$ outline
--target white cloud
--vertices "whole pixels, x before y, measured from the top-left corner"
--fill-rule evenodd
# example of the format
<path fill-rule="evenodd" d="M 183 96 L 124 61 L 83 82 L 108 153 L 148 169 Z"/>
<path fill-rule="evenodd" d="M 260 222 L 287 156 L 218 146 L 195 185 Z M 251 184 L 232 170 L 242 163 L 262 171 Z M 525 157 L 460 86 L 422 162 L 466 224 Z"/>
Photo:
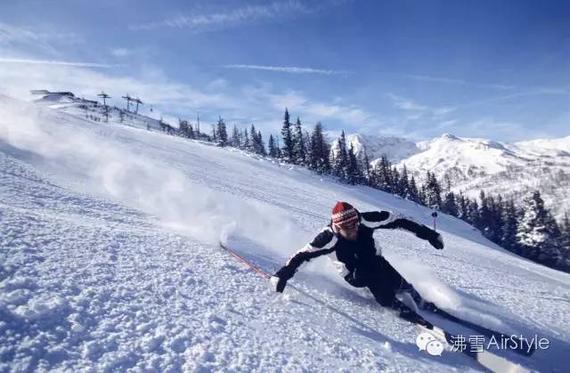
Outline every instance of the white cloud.
<path fill-rule="evenodd" d="M 73 62 L 67 61 L 47 60 L 29 59 L 13 58 L 8 58 L 0 57 L 0 63 L 19 64 L 51 65 L 70 66 L 77 67 L 83 67 L 106 68 L 115 67 L 118 65 L 103 64 L 99 63 L 83 62 Z"/>
<path fill-rule="evenodd" d="M 270 102 L 275 109 L 279 109 L 288 108 L 295 109 L 306 106 L 307 101 L 306 97 L 303 96 L 294 92 L 289 92 L 284 94 L 274 95 L 269 96 Z"/>
<path fill-rule="evenodd" d="M 530 88 L 525 90 L 521 90 L 510 94 L 492 97 L 470 102 L 460 106 L 463 108 L 473 107 L 476 106 L 483 105 L 525 97 L 536 96 L 570 96 L 570 87 L 566 86 L 562 87 L 544 87 Z"/>
<path fill-rule="evenodd" d="M 455 111 L 456 108 L 447 106 L 441 107 L 433 107 L 420 104 L 410 99 L 390 93 L 386 95 L 393 101 L 393 102 L 396 107 L 404 111 L 411 112 L 407 114 L 407 118 L 411 120 L 419 119 L 427 116 L 430 117 L 439 117 L 444 116 Z"/>
<path fill-rule="evenodd" d="M 58 50 L 54 44 L 62 43 L 69 44 L 75 44 L 81 42 L 80 38 L 76 34 L 68 33 L 41 31 L 24 28 L 15 26 L 0 22 L 0 46 L 17 47 L 21 50 L 30 49 L 37 53 L 38 51 L 47 52 L 55 55 L 59 54 Z"/>
<path fill-rule="evenodd" d="M 130 56 L 132 53 L 132 51 L 126 48 L 115 48 L 111 50 L 111 55 L 118 58 L 122 58 Z"/>
<path fill-rule="evenodd" d="M 426 82 L 440 83 L 481 88 L 486 88 L 500 90 L 511 90 L 516 88 L 510 85 L 498 84 L 486 83 L 482 83 L 467 81 L 461 79 L 457 79 L 441 77 L 436 77 L 423 75 L 419 75 L 407 74 L 406 77 L 415 80 Z"/>
<path fill-rule="evenodd" d="M 356 106 L 339 103 L 337 99 L 334 103 L 323 102 L 312 100 L 301 94 L 294 92 L 290 92 L 283 94 L 269 94 L 269 99 L 273 107 L 277 110 L 283 110 L 286 106 L 292 112 L 298 113 L 303 118 L 305 123 L 310 122 L 332 120 L 337 121 L 350 128 L 369 125 L 376 120 L 372 114 L 367 112 L 363 109 Z"/>
<path fill-rule="evenodd" d="M 182 15 L 177 17 L 128 26 L 133 30 L 151 30 L 159 28 L 171 28 L 186 29 L 195 32 L 199 32 L 217 30 L 262 20 L 273 19 L 294 14 L 313 12 L 300 1 L 290 0 L 282 2 L 274 2 L 269 4 L 259 5 L 249 5 L 236 9 L 226 10 L 228 11 L 206 14 L 202 14 Z"/>
<path fill-rule="evenodd" d="M 394 103 L 394 105 L 400 109 L 408 111 L 424 111 L 429 110 L 427 106 L 420 105 L 413 101 L 390 93 L 388 97 L 392 99 Z"/>
<path fill-rule="evenodd" d="M 216 79 L 207 84 L 207 86 L 206 86 L 208 90 L 223 90 L 227 89 L 229 85 L 226 79 L 219 78 L 217 79 Z"/>
<path fill-rule="evenodd" d="M 239 69 L 260 70 L 267 71 L 288 73 L 297 74 L 317 74 L 328 75 L 341 74 L 345 74 L 348 72 L 342 71 L 311 68 L 307 67 L 275 66 L 253 65 L 236 64 L 231 65 L 224 65 L 223 68 L 235 69 Z"/>

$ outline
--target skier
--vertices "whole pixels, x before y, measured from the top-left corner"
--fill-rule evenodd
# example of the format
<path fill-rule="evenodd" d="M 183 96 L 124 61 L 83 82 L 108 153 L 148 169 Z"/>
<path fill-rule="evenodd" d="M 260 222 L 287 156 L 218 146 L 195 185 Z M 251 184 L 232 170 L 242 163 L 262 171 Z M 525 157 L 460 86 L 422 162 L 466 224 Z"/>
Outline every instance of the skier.
<path fill-rule="evenodd" d="M 381 254 L 380 248 L 376 246 L 373 235 L 375 229 L 403 229 L 413 233 L 419 238 L 426 240 L 436 249 L 441 250 L 444 246 L 442 237 L 439 233 L 425 226 L 387 211 L 374 211 L 361 213 L 347 202 L 337 202 L 333 209 L 331 221 L 313 240 L 298 252 L 279 270 L 269 279 L 276 292 L 283 292 L 288 280 L 292 278 L 299 267 L 314 258 L 327 254 L 336 254 L 335 265 L 339 270 L 346 281 L 353 286 L 358 288 L 367 287 L 371 292 L 378 303 L 385 307 L 389 307 L 400 311 L 403 317 L 416 313 L 398 299 L 397 295 L 407 293 L 411 295 L 416 301 L 420 300 L 419 294 L 412 287 L 393 267 Z"/>

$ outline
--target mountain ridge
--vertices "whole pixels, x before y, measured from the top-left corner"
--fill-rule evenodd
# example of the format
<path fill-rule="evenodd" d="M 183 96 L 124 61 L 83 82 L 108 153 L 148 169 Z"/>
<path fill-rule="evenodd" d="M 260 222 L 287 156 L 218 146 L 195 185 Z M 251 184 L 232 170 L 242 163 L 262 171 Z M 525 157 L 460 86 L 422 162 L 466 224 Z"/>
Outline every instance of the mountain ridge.
<path fill-rule="evenodd" d="M 481 190 L 493 194 L 499 194 L 517 199 L 535 189 L 540 191 L 544 198 L 546 204 L 553 212 L 557 219 L 561 219 L 566 211 L 570 210 L 570 199 L 564 191 L 570 190 L 570 136 L 560 138 L 527 140 L 510 143 L 483 138 L 460 137 L 449 133 L 445 133 L 428 141 L 413 142 L 404 138 L 356 134 L 346 135 L 348 145 L 352 144 L 356 154 L 362 156 L 365 149 L 372 164 L 376 163 L 383 153 L 398 168 L 406 167 L 418 180 L 423 181 L 427 172 L 431 172 L 446 185 L 449 180 L 452 192 L 461 192 L 472 198 L 477 197 Z"/>

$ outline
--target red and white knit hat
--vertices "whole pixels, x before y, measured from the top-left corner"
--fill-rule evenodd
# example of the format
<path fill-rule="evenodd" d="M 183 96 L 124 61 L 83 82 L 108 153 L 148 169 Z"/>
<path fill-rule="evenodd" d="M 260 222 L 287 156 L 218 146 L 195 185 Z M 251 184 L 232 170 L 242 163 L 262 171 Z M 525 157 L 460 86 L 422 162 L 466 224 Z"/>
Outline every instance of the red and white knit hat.
<path fill-rule="evenodd" d="M 332 221 L 334 225 L 339 227 L 347 225 L 351 225 L 355 223 L 359 220 L 358 213 L 356 209 L 353 206 L 346 202 L 338 201 L 332 211 Z"/>

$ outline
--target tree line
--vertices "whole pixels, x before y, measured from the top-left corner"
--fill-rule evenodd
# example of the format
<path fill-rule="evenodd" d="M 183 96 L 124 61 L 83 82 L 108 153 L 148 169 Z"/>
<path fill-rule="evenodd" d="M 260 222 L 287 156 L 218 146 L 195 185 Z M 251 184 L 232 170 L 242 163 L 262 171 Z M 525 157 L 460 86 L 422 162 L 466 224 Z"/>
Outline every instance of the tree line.
<path fill-rule="evenodd" d="M 354 185 L 364 185 L 389 193 L 461 219 L 479 229 L 484 236 L 493 242 L 516 254 L 550 267 L 570 272 L 570 220 L 567 212 L 561 222 L 557 222 L 549 210 L 545 208 L 543 199 L 538 191 L 533 191 L 518 204 L 511 198 L 489 195 L 481 191 L 478 199 L 469 198 L 462 193 L 454 193 L 448 180 L 445 188 L 434 174 L 428 171 L 422 184 L 418 183 L 413 175 L 404 166 L 400 169 L 391 164 L 386 155 L 371 164 L 365 149 L 357 153 L 351 144 L 347 144 L 344 130 L 331 148 L 324 134 L 323 126 L 319 121 L 310 133 L 304 129 L 299 116 L 293 124 L 289 112 L 286 108 L 280 133 L 281 138 L 270 135 L 266 146 L 261 132 L 252 125 L 242 130 L 234 125 L 230 134 L 222 117 L 212 127 L 211 135 L 201 133 L 186 121 L 181 121 L 177 135 L 189 138 L 210 141 L 222 147 L 228 146 L 277 159 L 282 162 L 302 166 L 321 174 L 335 176 L 338 180 Z"/>

